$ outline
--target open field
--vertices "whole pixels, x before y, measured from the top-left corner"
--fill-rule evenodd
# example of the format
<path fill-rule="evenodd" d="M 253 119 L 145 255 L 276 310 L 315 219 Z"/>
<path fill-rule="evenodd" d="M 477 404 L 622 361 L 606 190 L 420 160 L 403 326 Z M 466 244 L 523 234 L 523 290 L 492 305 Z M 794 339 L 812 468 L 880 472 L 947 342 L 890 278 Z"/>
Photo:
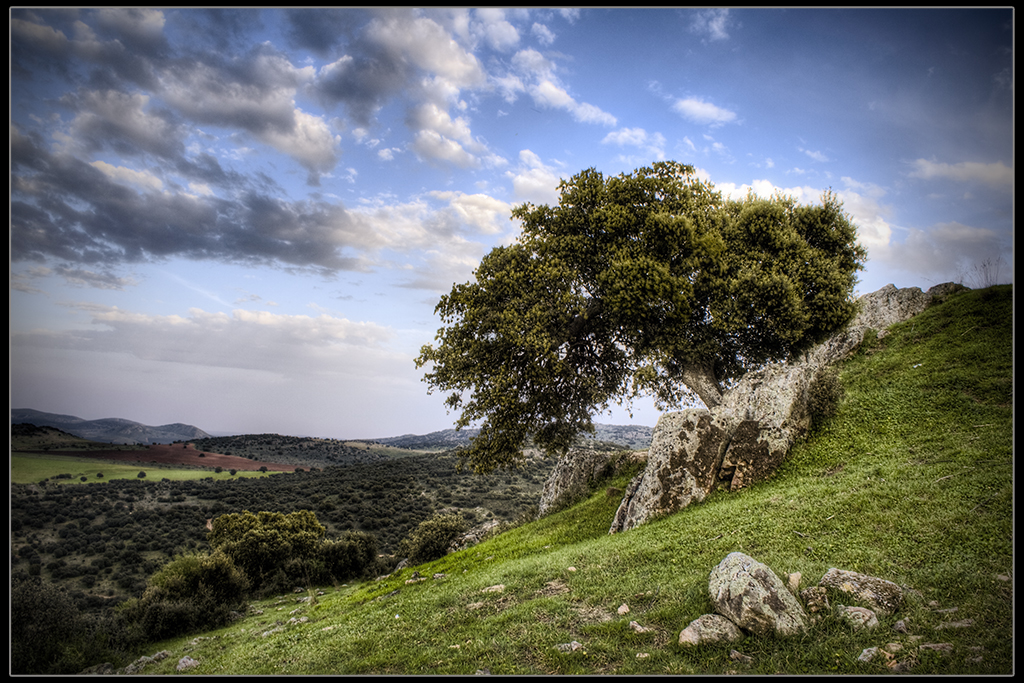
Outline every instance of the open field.
<path fill-rule="evenodd" d="M 216 480 L 244 477 L 264 477 L 271 473 L 249 470 L 239 470 L 233 477 L 227 469 L 218 474 L 211 469 L 195 468 L 187 469 L 170 464 L 156 464 L 145 462 L 131 464 L 83 454 L 63 455 L 13 452 L 11 456 L 11 482 L 19 484 L 33 484 L 46 479 L 59 484 L 81 484 L 84 476 L 87 482 L 99 482 L 117 479 L 136 479 L 140 471 L 146 471 L 147 478 L 177 481 L 212 478 Z M 54 478 L 64 474 L 72 475 L 67 478 Z"/>
<path fill-rule="evenodd" d="M 93 449 L 70 453 L 57 451 L 34 452 L 16 451 L 12 453 L 12 483 L 33 483 L 68 472 L 73 478 L 56 480 L 68 483 L 80 483 L 83 475 L 90 481 L 115 478 L 137 477 L 139 471 L 147 468 L 162 468 L 161 478 L 176 479 L 197 479 L 211 476 L 230 478 L 229 470 L 233 469 L 243 476 L 259 476 L 261 466 L 270 471 L 294 471 L 297 466 L 268 462 L 258 462 L 242 457 L 197 451 L 191 444 L 172 444 L 168 445 L 154 445 L 144 449 L 126 450 L 115 448 L 108 450 Z M 219 466 L 225 471 L 219 474 L 213 471 Z M 72 464 L 77 464 L 76 471 L 68 471 Z M 100 479 L 94 476 L 100 472 L 104 474 Z M 20 457 L 15 463 L 15 455 Z"/>

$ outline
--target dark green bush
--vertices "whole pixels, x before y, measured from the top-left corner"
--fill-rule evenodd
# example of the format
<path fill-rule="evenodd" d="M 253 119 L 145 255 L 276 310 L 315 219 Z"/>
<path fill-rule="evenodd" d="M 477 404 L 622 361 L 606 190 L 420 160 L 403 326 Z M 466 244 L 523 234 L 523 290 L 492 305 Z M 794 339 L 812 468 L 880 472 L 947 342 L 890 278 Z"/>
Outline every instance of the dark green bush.
<path fill-rule="evenodd" d="M 19 575 L 12 577 L 10 625 L 11 651 L 11 672 L 15 674 L 64 674 L 77 673 L 87 666 L 83 653 L 85 649 L 83 642 L 87 624 L 74 602 L 64 589 L 36 578 Z"/>
<path fill-rule="evenodd" d="M 141 598 L 131 599 L 119 606 L 118 611 L 124 621 L 136 627 L 147 641 L 158 640 L 200 630 L 207 630 L 223 625 L 229 621 L 231 612 L 242 607 L 249 588 L 249 581 L 243 572 L 224 553 L 216 552 L 211 555 L 187 554 L 178 556 L 150 577 L 147 587 Z"/>
<path fill-rule="evenodd" d="M 808 408 L 813 424 L 836 414 L 845 392 L 844 388 L 840 381 L 838 369 L 830 366 L 819 370 L 810 384 L 809 391 Z"/>
<path fill-rule="evenodd" d="M 409 536 L 402 540 L 400 546 L 411 564 L 419 564 L 443 557 L 447 552 L 452 541 L 467 530 L 467 524 L 464 518 L 459 514 L 439 514 L 421 523 L 417 527 Z"/>
<path fill-rule="evenodd" d="M 207 539 L 212 547 L 228 555 L 246 574 L 256 590 L 261 589 L 271 576 L 283 568 L 285 561 L 289 559 L 312 560 L 317 557 L 326 529 L 318 522 L 314 513 L 308 510 L 301 510 L 286 514 L 264 511 L 254 514 L 248 511 L 223 515 L 214 519 Z"/>
<path fill-rule="evenodd" d="M 336 581 L 345 581 L 363 576 L 375 568 L 378 551 L 378 545 L 376 537 L 364 532 L 348 532 L 336 540 L 326 541 L 321 545 L 320 554 L 325 568 Z"/>

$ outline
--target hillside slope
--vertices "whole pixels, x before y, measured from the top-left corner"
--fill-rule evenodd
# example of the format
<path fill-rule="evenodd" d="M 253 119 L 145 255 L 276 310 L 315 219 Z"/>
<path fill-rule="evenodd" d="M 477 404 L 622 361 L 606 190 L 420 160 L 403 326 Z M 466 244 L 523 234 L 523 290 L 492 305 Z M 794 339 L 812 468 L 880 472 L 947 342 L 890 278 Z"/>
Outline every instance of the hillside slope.
<path fill-rule="evenodd" d="M 734 493 L 715 492 L 705 502 L 625 533 L 607 534 L 618 501 L 604 487 L 625 485 L 631 473 L 623 472 L 578 504 L 431 563 L 357 585 L 326 588 L 312 603 L 288 594 L 253 604 L 245 618 L 219 631 L 155 643 L 143 655 L 167 649 L 172 656 L 146 666 L 145 674 L 172 673 L 182 656 L 194 658 L 199 674 L 725 674 L 878 674 L 891 672 L 879 659 L 867 664 L 856 659 L 863 649 L 898 643 L 897 658 L 913 663 L 913 674 L 1010 674 L 1013 667 L 1012 287 L 997 287 L 960 294 L 893 329 L 884 339 L 867 341 L 839 368 L 846 392 L 837 414 L 797 446 L 771 480 Z M 801 588 L 814 584 L 831 566 L 866 573 L 915 589 L 915 597 L 875 631 L 856 631 L 828 616 L 806 635 L 783 639 L 750 636 L 739 644 L 686 649 L 678 644 L 679 631 L 711 607 L 706 583 L 710 570 L 732 551 L 743 551 L 781 574 L 801 573 Z M 918 649 L 919 643 L 949 643 L 948 652 Z M 897 618 L 909 626 L 905 633 L 893 629 Z"/>

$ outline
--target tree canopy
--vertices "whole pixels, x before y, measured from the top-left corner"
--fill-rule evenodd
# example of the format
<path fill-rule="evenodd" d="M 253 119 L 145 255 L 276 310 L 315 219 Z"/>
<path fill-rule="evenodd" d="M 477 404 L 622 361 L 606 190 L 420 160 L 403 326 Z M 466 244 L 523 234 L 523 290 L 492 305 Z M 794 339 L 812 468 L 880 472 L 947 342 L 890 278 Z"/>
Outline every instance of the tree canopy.
<path fill-rule="evenodd" d="M 457 429 L 481 420 L 480 432 L 464 455 L 473 469 L 481 473 L 515 465 L 529 440 L 549 454 L 565 453 L 580 433 L 593 430 L 592 417 L 613 402 L 627 403 L 639 395 L 652 394 L 661 408 L 677 407 L 696 394 L 709 408 L 719 403 L 723 389 L 751 369 L 800 354 L 850 321 L 856 311 L 852 292 L 867 252 L 856 242 L 856 229 L 831 190 L 823 195 L 821 205 L 799 206 L 792 197 L 726 199 L 709 183 L 698 179 L 692 166 L 671 162 L 658 163 L 610 178 L 590 168 L 561 183 L 558 206 L 522 204 L 511 212 L 522 224 L 521 237 L 510 246 L 497 247 L 483 258 L 472 282 L 455 285 L 435 308 L 444 325 L 415 361 L 419 367 L 431 364 L 424 378 L 431 390 L 446 391 L 448 410 L 461 410 Z"/>

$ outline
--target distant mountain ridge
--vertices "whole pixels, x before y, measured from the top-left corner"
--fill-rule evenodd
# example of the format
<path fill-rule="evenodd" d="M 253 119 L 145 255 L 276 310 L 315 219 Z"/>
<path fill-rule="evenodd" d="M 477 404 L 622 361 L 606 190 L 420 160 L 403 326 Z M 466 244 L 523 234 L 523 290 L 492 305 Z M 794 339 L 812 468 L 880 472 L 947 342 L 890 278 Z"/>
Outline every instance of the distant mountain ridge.
<path fill-rule="evenodd" d="M 211 437 L 206 432 L 194 426 L 181 423 L 175 423 L 158 426 L 151 426 L 121 418 L 107 418 L 95 420 L 85 420 L 75 416 L 49 413 L 30 409 L 11 409 L 11 424 L 31 424 L 56 428 L 75 436 L 93 441 L 120 444 L 161 444 Z"/>
<path fill-rule="evenodd" d="M 423 435 L 406 434 L 401 436 L 370 439 L 366 440 L 391 446 L 420 450 L 446 450 L 468 445 L 471 438 L 479 434 L 479 429 L 468 428 L 461 430 L 450 429 L 433 432 Z M 643 450 L 649 447 L 653 432 L 653 427 L 633 425 L 613 425 L 595 424 L 596 434 L 580 437 L 583 443 L 613 444 L 624 448 Z"/>

